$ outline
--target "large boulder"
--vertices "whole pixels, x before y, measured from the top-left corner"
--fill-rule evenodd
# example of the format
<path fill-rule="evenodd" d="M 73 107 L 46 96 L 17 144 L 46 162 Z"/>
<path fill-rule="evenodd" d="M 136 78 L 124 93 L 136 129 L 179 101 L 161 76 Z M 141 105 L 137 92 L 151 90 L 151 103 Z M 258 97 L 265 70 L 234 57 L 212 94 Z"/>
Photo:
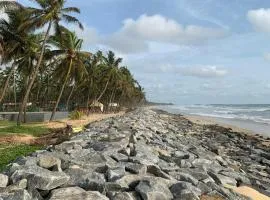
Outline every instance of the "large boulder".
<path fill-rule="evenodd" d="M 69 186 L 77 186 L 82 188 L 86 190 L 89 190 L 102 192 L 104 191 L 105 183 L 106 182 L 104 174 L 99 173 L 91 171 L 89 171 L 85 169 L 77 168 L 73 168 L 75 169 L 69 169 L 65 170 L 65 173 L 70 176 L 70 177 L 69 181 L 64 185 Z"/>
<path fill-rule="evenodd" d="M 37 189 L 44 190 L 51 190 L 67 183 L 70 177 L 64 173 L 62 172 L 53 172 L 43 168 L 36 166 L 30 166 L 15 171 L 12 175 L 11 178 L 12 182 L 15 183 L 22 179 L 27 179 L 30 185 L 35 188 Z"/>

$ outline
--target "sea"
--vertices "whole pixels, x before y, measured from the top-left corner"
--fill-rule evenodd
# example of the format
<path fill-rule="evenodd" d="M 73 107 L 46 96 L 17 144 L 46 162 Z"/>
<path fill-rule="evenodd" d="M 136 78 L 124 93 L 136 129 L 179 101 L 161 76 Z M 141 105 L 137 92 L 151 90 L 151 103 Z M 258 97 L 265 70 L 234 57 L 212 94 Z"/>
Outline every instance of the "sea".
<path fill-rule="evenodd" d="M 160 108 L 169 112 L 177 114 L 182 114 L 198 116 L 202 116 L 220 123 L 231 125 L 248 130 L 256 134 L 261 134 L 267 137 L 270 137 L 270 104 L 210 104 L 208 105 L 196 104 L 194 105 L 176 105 L 160 106 Z"/>

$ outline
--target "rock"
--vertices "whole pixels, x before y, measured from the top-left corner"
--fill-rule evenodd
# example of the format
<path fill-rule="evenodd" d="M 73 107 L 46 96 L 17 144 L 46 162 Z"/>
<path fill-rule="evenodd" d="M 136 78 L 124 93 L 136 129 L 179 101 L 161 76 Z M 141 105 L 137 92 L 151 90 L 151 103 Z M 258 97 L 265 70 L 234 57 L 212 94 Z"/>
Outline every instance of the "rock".
<path fill-rule="evenodd" d="M 202 194 L 206 194 L 212 191 L 212 188 L 211 188 L 204 183 L 200 182 L 197 184 L 197 187 L 201 190 Z"/>
<path fill-rule="evenodd" d="M 4 193 L 0 194 L 0 200 L 32 200 L 32 198 L 29 193 L 25 190 L 17 190 L 13 193 Z"/>
<path fill-rule="evenodd" d="M 126 171 L 136 174 L 142 175 L 146 174 L 147 170 L 147 166 L 142 164 L 130 163 L 125 166 Z"/>
<path fill-rule="evenodd" d="M 118 179 L 119 179 L 125 175 L 125 169 L 122 167 L 117 167 L 119 168 L 109 169 L 108 169 L 107 173 L 107 177 L 108 181 L 113 182 L 117 180 Z"/>
<path fill-rule="evenodd" d="M 49 200 L 88 200 L 110 200 L 105 196 L 103 195 L 98 192 L 88 191 L 83 190 L 82 188 L 76 187 L 71 187 L 67 188 L 63 188 L 57 189 L 52 191 L 51 198 L 50 196 Z"/>
<path fill-rule="evenodd" d="M 32 186 L 38 189 L 43 190 L 51 190 L 64 184 L 67 183 L 70 177 L 64 173 L 62 172 L 54 172 L 35 166 L 29 166 L 31 167 L 26 167 L 23 169 L 17 170 L 12 174 L 11 179 L 13 183 L 15 183 L 22 179 L 27 179 Z"/>
<path fill-rule="evenodd" d="M 211 166 L 213 163 L 213 161 L 207 159 L 199 158 L 197 159 L 195 159 L 192 163 L 193 166 L 196 167 L 206 166 L 207 167 L 211 167 Z"/>
<path fill-rule="evenodd" d="M 64 185 L 71 186 L 78 186 L 86 190 L 89 190 L 103 192 L 105 188 L 105 183 L 106 181 L 104 175 L 100 173 L 84 170 L 80 168 L 74 169 L 69 169 L 65 171 L 66 174 L 70 176 L 70 178 L 68 182 Z"/>
<path fill-rule="evenodd" d="M 111 200 L 136 200 L 131 194 L 127 192 L 122 192 L 124 193 L 118 193 L 111 198 Z"/>
<path fill-rule="evenodd" d="M 46 155 L 41 155 L 38 160 L 38 165 L 43 168 L 48 169 L 53 168 L 57 171 L 62 171 L 61 166 L 61 160 L 52 156 Z"/>
<path fill-rule="evenodd" d="M 128 160 L 128 156 L 125 155 L 120 153 L 116 153 L 111 156 L 111 157 L 118 162 L 128 162 L 129 158 Z"/>
<path fill-rule="evenodd" d="M 186 152 L 180 151 L 175 151 L 173 155 L 173 157 L 175 157 L 179 159 L 189 159 L 190 158 L 190 154 Z"/>
<path fill-rule="evenodd" d="M 158 177 L 164 178 L 167 179 L 171 179 L 171 177 L 166 173 L 161 170 L 158 166 L 154 165 L 150 165 L 148 166 L 147 167 L 147 172 L 152 174 Z"/>
<path fill-rule="evenodd" d="M 208 143 L 208 147 L 210 150 L 211 151 L 216 154 L 218 155 L 222 155 L 224 152 L 224 147 L 223 146 L 219 146 L 216 144 L 214 144 Z"/>
<path fill-rule="evenodd" d="M 136 186 L 135 190 L 140 194 L 143 199 L 144 200 L 169 200 L 173 198 L 173 197 L 170 191 L 167 186 L 161 183 L 157 182 L 153 180 L 143 180 Z"/>
<path fill-rule="evenodd" d="M 230 185 L 235 186 L 237 185 L 237 181 L 233 178 L 228 177 L 220 174 L 216 174 L 212 172 L 207 173 L 214 179 L 217 184 L 226 185 L 226 184 Z"/>
<path fill-rule="evenodd" d="M 236 181 L 241 183 L 248 184 L 248 185 L 251 184 L 250 180 L 243 174 L 242 174 L 235 172 L 221 171 L 220 174 L 222 175 L 236 179 Z"/>
<path fill-rule="evenodd" d="M 27 179 L 23 179 L 19 181 L 18 182 L 8 186 L 5 188 L 0 188 L 0 193 L 10 193 L 18 190 L 22 190 L 26 189 L 27 185 Z"/>
<path fill-rule="evenodd" d="M 190 183 L 181 181 L 175 184 L 170 187 L 170 190 L 173 195 L 174 198 L 181 199 L 199 199 L 198 196 L 200 196 L 202 192 L 201 191 L 201 190 L 195 187 Z"/>
<path fill-rule="evenodd" d="M 113 182 L 106 182 L 105 185 L 105 191 L 108 192 L 117 192 L 123 190 L 123 188 L 121 184 Z M 129 187 L 127 186 L 125 189 L 126 189 Z"/>
<path fill-rule="evenodd" d="M 3 174 L 0 174 L 0 188 L 3 188 L 7 186 L 9 179 L 9 177 Z"/>
<path fill-rule="evenodd" d="M 180 172 L 174 172 L 170 173 L 171 176 L 180 181 L 190 182 L 191 183 L 196 186 L 197 185 L 199 181 L 191 175 L 186 173 Z"/>

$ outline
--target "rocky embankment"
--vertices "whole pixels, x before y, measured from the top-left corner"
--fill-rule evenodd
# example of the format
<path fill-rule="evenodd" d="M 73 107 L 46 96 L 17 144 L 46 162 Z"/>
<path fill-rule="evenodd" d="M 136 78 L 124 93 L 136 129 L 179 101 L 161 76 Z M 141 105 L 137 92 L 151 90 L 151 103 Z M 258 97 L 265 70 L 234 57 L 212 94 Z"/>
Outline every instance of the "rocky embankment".
<path fill-rule="evenodd" d="M 117 200 L 156 200 L 179 199 L 187 200 L 206 199 L 229 199 L 234 200 L 246 198 L 235 193 L 228 186 L 250 185 L 266 194 L 270 194 L 270 150 L 262 146 L 259 140 L 218 126 L 208 125 L 197 125 L 178 115 L 171 115 L 164 112 L 145 109 L 138 109 L 121 117 L 109 119 L 89 125 L 86 131 L 61 144 L 47 148 L 47 150 L 37 152 L 28 157 L 19 158 L 10 165 L 8 170 L 0 175 L 0 200 L 28 200 L 32 199 L 39 200 L 104 200 L 108 199 Z"/>

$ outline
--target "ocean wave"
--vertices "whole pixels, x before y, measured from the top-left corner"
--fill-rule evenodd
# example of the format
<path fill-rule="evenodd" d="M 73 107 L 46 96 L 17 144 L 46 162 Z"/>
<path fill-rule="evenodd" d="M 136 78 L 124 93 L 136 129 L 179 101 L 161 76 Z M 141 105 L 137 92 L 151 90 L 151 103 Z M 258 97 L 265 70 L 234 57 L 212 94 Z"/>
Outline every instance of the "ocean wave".
<path fill-rule="evenodd" d="M 167 107 L 173 109 L 175 113 L 182 113 L 202 116 L 209 117 L 217 118 L 232 119 L 242 120 L 255 122 L 256 123 L 266 124 L 270 125 L 270 105 L 205 105 L 196 104 L 192 105 L 180 105 Z"/>

